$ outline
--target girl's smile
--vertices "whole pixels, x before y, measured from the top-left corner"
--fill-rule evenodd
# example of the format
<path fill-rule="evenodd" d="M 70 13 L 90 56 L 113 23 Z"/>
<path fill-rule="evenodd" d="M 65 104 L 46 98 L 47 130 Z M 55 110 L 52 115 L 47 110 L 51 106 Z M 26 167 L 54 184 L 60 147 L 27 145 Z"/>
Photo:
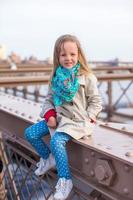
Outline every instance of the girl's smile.
<path fill-rule="evenodd" d="M 78 60 L 78 49 L 76 43 L 69 41 L 67 41 L 63 43 L 61 47 L 61 50 L 59 56 L 59 61 L 61 66 L 62 64 L 62 66 L 67 68 L 71 68 L 75 65 L 77 64 Z"/>

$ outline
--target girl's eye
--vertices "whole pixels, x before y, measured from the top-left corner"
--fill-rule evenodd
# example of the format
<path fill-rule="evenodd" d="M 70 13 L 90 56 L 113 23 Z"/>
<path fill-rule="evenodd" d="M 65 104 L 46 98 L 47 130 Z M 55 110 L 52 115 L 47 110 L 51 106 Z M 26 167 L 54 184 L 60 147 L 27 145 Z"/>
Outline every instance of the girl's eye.
<path fill-rule="evenodd" d="M 61 56 L 65 56 L 65 54 L 61 54 Z"/>
<path fill-rule="evenodd" d="M 73 54 L 72 52 L 71 56 L 75 56 L 74 52 Z"/>

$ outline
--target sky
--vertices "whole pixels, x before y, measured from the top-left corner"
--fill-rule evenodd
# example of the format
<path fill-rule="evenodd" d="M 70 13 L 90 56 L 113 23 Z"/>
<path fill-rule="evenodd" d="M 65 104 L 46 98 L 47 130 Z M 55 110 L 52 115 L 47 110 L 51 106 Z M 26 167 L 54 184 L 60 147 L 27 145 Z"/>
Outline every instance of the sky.
<path fill-rule="evenodd" d="M 19 54 L 22 58 L 34 55 L 40 59 L 44 59 L 48 57 L 52 57 L 54 44 L 56 40 L 60 35 L 67 34 L 72 34 L 78 37 L 88 60 L 100 60 L 104 61 L 111 60 L 115 58 L 118 58 L 123 61 L 133 61 L 133 0 L 0 0 L 0 44 L 4 44 L 6 46 L 7 54 L 8 55 L 13 51 Z"/>

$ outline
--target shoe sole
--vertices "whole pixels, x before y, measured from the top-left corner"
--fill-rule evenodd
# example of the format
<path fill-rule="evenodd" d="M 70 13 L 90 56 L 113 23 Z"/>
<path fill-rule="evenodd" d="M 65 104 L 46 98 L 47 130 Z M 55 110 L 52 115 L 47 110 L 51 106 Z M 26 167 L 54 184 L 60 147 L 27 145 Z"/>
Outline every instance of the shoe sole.
<path fill-rule="evenodd" d="M 44 172 L 40 174 L 37 174 L 34 172 L 36 176 L 41 176 L 47 173 L 48 171 L 56 168 L 55 166 L 54 166 L 50 168 Z"/>
<path fill-rule="evenodd" d="M 57 198 L 59 199 L 55 198 L 52 200 L 71 200 L 69 199 L 73 193 L 73 186 L 71 190 L 71 191 L 67 198 L 65 199 L 64 199 L 59 198 L 61 199 Z"/>

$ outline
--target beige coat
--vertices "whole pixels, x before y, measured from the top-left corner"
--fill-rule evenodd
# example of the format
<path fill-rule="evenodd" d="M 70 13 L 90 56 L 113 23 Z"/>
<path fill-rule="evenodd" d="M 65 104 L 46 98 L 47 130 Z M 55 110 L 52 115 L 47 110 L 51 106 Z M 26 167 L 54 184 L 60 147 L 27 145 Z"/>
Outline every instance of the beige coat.
<path fill-rule="evenodd" d="M 49 87 L 47 98 L 46 96 L 46 98 L 41 111 L 40 116 L 43 117 L 46 112 L 51 109 L 55 109 L 57 113 L 57 119 L 58 125 L 55 131 L 64 132 L 72 136 L 73 138 L 78 139 L 88 135 L 91 135 L 93 128 L 92 129 L 93 126 L 91 122 L 90 124 L 89 118 L 96 120 L 97 115 L 98 115 L 102 108 L 101 105 L 101 99 L 99 95 L 97 85 L 97 81 L 96 77 L 92 74 L 87 75 L 89 76 L 79 75 L 78 78 L 80 86 L 78 91 L 73 99 L 74 100 L 70 103 L 64 103 L 63 105 L 55 107 L 52 100 L 52 92 Z"/>

